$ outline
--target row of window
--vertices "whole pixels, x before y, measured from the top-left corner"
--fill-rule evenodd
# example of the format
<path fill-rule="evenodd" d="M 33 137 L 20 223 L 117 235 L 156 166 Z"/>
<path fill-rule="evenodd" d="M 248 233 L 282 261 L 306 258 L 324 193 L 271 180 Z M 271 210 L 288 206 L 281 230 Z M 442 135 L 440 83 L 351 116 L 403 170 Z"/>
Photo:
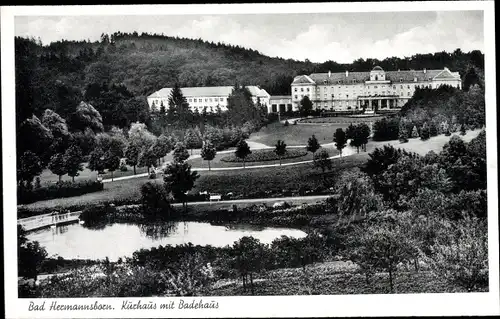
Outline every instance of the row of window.
<path fill-rule="evenodd" d="M 204 98 L 204 102 L 211 102 L 224 101 L 225 98 L 221 98 L 223 97 L 219 98 Z M 203 102 L 203 98 L 190 98 L 189 97 L 188 102 Z"/>

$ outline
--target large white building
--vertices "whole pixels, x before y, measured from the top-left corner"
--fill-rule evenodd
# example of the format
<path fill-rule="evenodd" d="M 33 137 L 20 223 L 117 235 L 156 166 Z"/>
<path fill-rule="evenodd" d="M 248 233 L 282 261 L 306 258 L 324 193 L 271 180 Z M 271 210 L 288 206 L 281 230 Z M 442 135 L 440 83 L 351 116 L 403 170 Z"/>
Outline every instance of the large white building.
<path fill-rule="evenodd" d="M 291 86 L 293 110 L 298 111 L 300 106 L 300 102 L 305 95 L 313 102 L 313 108 L 328 111 L 353 111 L 365 109 L 367 113 L 376 112 L 380 110 L 398 110 L 413 96 L 416 88 L 436 88 L 442 85 L 449 85 L 460 89 L 462 85 L 459 73 L 450 71 L 447 67 L 441 70 L 426 70 L 384 71 L 379 65 L 368 72 L 317 73 L 296 76 Z"/>
<path fill-rule="evenodd" d="M 197 111 L 201 114 L 206 107 L 206 113 L 216 113 L 219 107 L 222 112 L 227 111 L 227 99 L 233 90 L 233 86 L 219 86 L 215 87 L 187 87 L 181 88 L 181 90 L 193 112 Z M 168 109 L 168 101 L 172 88 L 164 88 L 147 96 L 148 103 L 151 109 L 154 106 L 159 109 L 163 105 Z M 259 98 L 261 104 L 266 107 L 269 103 L 270 95 L 264 90 L 256 86 L 246 86 L 251 93 L 253 102 L 256 104 Z"/>

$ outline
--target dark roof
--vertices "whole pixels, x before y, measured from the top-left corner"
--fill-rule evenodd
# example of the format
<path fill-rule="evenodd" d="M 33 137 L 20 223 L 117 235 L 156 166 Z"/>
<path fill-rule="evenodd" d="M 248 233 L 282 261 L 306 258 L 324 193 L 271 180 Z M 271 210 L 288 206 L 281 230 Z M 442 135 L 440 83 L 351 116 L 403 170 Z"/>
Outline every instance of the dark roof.
<path fill-rule="evenodd" d="M 270 97 L 271 101 L 273 98 L 274 100 L 281 99 L 290 99 L 292 98 L 291 95 L 274 95 Z"/>
<path fill-rule="evenodd" d="M 431 80 L 437 76 L 447 78 L 453 78 L 460 79 L 458 72 L 452 72 L 447 69 L 442 69 L 440 70 L 412 70 L 390 71 L 385 71 L 386 79 L 395 82 L 413 82 L 416 76 L 418 82 Z M 347 77 L 345 72 L 340 73 L 331 73 L 330 78 L 327 73 L 314 73 L 308 76 L 318 84 L 323 84 L 325 80 L 329 84 L 338 84 L 340 80 L 340 84 L 355 84 L 370 80 L 370 72 L 347 72 Z"/>

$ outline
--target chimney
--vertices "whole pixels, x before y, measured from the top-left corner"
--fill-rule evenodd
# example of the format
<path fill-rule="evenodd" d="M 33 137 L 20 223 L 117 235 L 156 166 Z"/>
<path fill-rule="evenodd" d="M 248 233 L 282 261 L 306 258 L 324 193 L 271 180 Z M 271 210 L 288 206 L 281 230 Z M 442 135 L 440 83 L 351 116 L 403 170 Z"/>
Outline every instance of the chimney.
<path fill-rule="evenodd" d="M 424 68 L 423 71 L 424 74 L 426 74 L 426 68 Z"/>
<path fill-rule="evenodd" d="M 332 77 L 331 76 L 331 71 L 328 71 L 328 78 Z"/>
<path fill-rule="evenodd" d="M 345 76 L 348 77 L 349 73 L 350 72 L 346 70 L 345 72 Z"/>

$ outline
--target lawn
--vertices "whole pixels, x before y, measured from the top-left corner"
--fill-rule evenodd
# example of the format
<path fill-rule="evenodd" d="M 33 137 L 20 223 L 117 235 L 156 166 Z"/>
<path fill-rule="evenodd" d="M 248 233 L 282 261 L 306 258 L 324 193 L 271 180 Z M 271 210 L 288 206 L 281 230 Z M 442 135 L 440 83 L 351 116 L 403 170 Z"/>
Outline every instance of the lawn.
<path fill-rule="evenodd" d="M 261 143 L 270 146 L 274 146 L 278 139 L 284 140 L 287 145 L 306 145 L 310 137 L 314 134 L 318 140 L 320 144 L 332 143 L 333 139 L 333 134 L 337 128 L 341 128 L 345 129 L 350 123 L 332 124 L 320 124 L 316 125 L 306 124 L 299 124 L 295 125 L 291 124 L 287 126 L 281 123 L 277 122 L 270 124 L 266 127 L 261 128 L 258 132 L 251 134 L 248 140 L 254 142 Z"/>
<path fill-rule="evenodd" d="M 397 148 L 403 148 L 408 151 L 415 152 L 421 155 L 426 155 L 429 151 L 433 151 L 437 153 L 441 152 L 443 147 L 449 140 L 452 136 L 438 135 L 439 136 L 432 137 L 428 140 L 424 141 L 419 138 L 410 138 L 408 143 L 402 143 L 396 140 L 380 142 L 376 141 L 370 141 L 367 145 L 367 152 L 371 152 L 377 147 L 383 147 L 383 145 L 392 145 Z M 472 131 L 467 131 L 466 135 L 462 136 L 458 133 L 451 134 L 456 135 L 463 139 L 466 142 L 468 142 L 477 136 L 482 130 L 474 130 Z"/>
<path fill-rule="evenodd" d="M 233 152 L 226 153 L 218 153 L 215 158 L 210 162 L 211 168 L 234 167 L 241 167 L 244 165 L 242 163 L 234 162 L 229 162 L 221 161 L 222 158 L 228 157 L 233 155 Z M 282 164 L 295 162 L 308 161 L 313 159 L 313 154 L 309 152 L 307 154 L 298 157 L 286 159 L 282 159 Z M 208 168 L 208 162 L 200 158 L 196 158 L 188 161 L 191 164 L 193 168 Z M 256 165 L 266 165 L 279 164 L 279 160 L 267 160 L 269 161 L 251 162 L 246 162 L 245 166 L 250 167 Z M 338 151 L 331 146 L 324 147 L 331 156 L 338 155 Z M 253 153 L 261 152 L 263 150 L 254 150 Z M 271 150 L 264 150 L 268 152 L 273 152 L 272 148 Z M 292 148 L 290 150 L 296 150 L 298 149 Z"/>

